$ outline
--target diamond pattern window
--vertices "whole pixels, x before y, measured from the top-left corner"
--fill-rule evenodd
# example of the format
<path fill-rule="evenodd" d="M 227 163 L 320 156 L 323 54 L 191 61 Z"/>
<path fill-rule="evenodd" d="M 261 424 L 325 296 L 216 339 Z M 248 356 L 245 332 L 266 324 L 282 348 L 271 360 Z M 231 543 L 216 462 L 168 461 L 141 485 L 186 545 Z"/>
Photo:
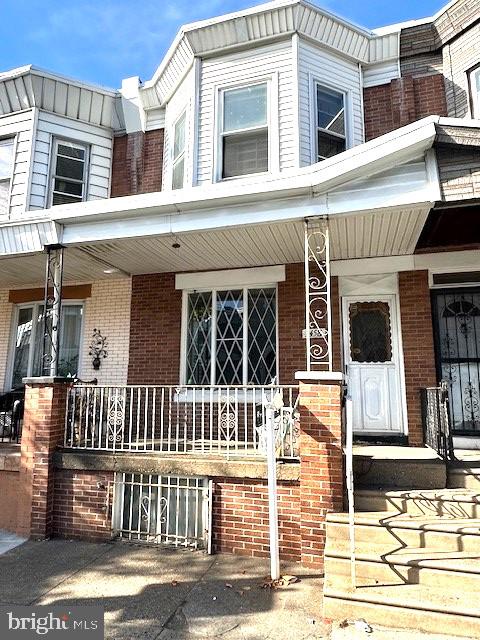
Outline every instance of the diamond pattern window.
<path fill-rule="evenodd" d="M 317 147 L 317 162 L 333 156 L 346 150 L 345 100 L 344 94 L 329 88 L 316 84 L 316 117 L 317 139 L 316 143 Z"/>
<path fill-rule="evenodd" d="M 205 292 L 195 292 L 188 294 L 187 313 L 186 358 L 186 384 L 215 385 L 268 384 L 272 382 L 276 376 L 277 363 L 276 356 L 277 323 L 276 312 L 276 288 L 247 288 L 231 290 L 216 290 Z"/>
<path fill-rule="evenodd" d="M 54 150 L 53 165 L 51 188 L 51 206 L 86 201 L 87 160 L 88 152 L 87 146 L 72 142 L 58 139 L 54 141 Z"/>

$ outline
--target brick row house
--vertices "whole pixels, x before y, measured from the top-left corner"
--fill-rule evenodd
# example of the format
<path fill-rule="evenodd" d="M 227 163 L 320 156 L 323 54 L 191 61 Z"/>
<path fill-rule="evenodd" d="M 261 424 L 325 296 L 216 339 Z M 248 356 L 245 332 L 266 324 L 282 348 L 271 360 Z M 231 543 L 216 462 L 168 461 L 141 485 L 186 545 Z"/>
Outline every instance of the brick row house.
<path fill-rule="evenodd" d="M 28 536 L 134 540 L 259 556 L 270 554 L 266 449 L 272 429 L 276 455 L 280 558 L 324 570 L 326 615 L 389 616 L 401 624 L 412 619 L 425 630 L 443 627 L 464 635 L 480 630 L 479 605 L 456 600 L 448 588 L 479 584 L 471 551 L 480 552 L 475 450 L 480 449 L 480 231 L 478 201 L 480 186 L 480 2 L 456 0 L 430 18 L 369 31 L 302 0 L 278 0 L 241 12 L 183 26 L 151 80 L 127 78 L 119 91 L 98 87 L 29 66 L 0 73 L 0 384 L 0 527 Z M 354 436 L 356 584 L 352 584 L 344 469 L 346 424 Z M 452 554 L 435 565 L 435 552 L 451 548 Z"/>

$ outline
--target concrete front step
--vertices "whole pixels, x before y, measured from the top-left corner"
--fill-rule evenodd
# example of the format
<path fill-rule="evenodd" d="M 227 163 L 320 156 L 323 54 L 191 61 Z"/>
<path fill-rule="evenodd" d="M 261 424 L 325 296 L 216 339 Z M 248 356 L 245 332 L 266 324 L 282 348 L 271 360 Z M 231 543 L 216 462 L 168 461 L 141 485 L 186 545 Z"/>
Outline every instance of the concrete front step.
<path fill-rule="evenodd" d="M 444 600 L 440 610 L 435 610 L 424 608 L 425 596 L 425 588 L 413 584 L 414 589 L 407 594 L 405 589 L 413 585 L 404 585 L 397 587 L 389 587 L 382 590 L 378 589 L 374 592 L 372 588 L 360 589 L 352 593 L 344 591 L 328 591 L 324 595 L 324 617 L 340 620 L 362 618 L 373 624 L 386 625 L 392 627 L 418 629 L 432 633 L 440 632 L 447 635 L 456 636 L 473 639 L 480 637 L 480 618 L 476 615 L 466 615 L 451 613 L 451 602 Z"/>
<path fill-rule="evenodd" d="M 447 479 L 445 462 L 433 450 L 426 447 L 413 447 L 387 446 L 355 446 L 353 450 L 353 466 L 356 486 L 368 488 L 413 488 L 426 489 L 445 488 Z"/>
<path fill-rule="evenodd" d="M 440 549 L 444 552 L 470 551 L 480 554 L 480 520 L 416 516 L 411 516 L 404 514 L 395 514 L 391 512 L 355 513 L 355 542 L 357 548 L 365 551 L 370 548 L 381 550 L 382 554 L 391 553 L 402 547 L 407 547 L 433 550 Z M 326 553 L 349 549 L 349 536 L 348 513 L 330 513 L 327 518 Z"/>
<path fill-rule="evenodd" d="M 480 493 L 474 490 L 462 489 L 412 490 L 392 490 L 358 489 L 355 493 L 355 510 L 369 512 L 376 511 L 380 512 L 405 513 L 411 515 L 431 517 L 436 516 L 448 518 L 461 518 L 465 519 L 476 518 L 480 519 Z"/>
<path fill-rule="evenodd" d="M 453 467 L 448 469 L 447 482 L 447 488 L 462 488 L 470 490 L 477 490 L 480 494 L 480 467 Z"/>

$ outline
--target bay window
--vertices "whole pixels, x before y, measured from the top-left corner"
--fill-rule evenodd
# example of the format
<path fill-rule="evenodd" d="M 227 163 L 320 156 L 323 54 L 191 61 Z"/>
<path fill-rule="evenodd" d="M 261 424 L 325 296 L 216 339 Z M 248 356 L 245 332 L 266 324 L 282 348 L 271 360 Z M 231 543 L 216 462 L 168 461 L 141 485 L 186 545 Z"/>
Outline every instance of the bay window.
<path fill-rule="evenodd" d="M 345 109 L 345 95 L 341 92 L 328 88 L 317 83 L 315 84 L 316 112 L 316 161 L 318 162 L 338 154 L 346 150 L 346 132 Z"/>
<path fill-rule="evenodd" d="M 13 166 L 14 138 L 7 138 L 5 139 L 0 139 L 0 216 L 9 214 L 9 198 Z"/>
<path fill-rule="evenodd" d="M 228 290 L 219 290 L 197 291 L 186 294 L 186 346 L 185 383 L 200 385 L 239 385 L 254 384 L 263 385 L 272 383 L 277 374 L 276 342 L 277 338 L 276 287 L 245 287 Z"/>
<path fill-rule="evenodd" d="M 87 165 L 88 159 L 88 149 L 86 145 L 59 139 L 55 139 L 53 146 L 51 189 L 51 206 L 79 202 L 86 200 Z"/>
<path fill-rule="evenodd" d="M 228 89 L 221 91 L 221 119 L 220 128 L 221 178 L 228 178 L 268 171 L 269 165 L 268 99 L 267 94 L 267 82 L 244 87 Z"/>
<path fill-rule="evenodd" d="M 26 377 L 42 375 L 43 337 L 43 304 L 37 303 L 17 307 L 16 315 L 12 361 L 11 387 L 16 388 L 22 384 L 22 379 Z M 60 330 L 58 375 L 63 377 L 70 376 L 75 376 L 78 372 L 80 349 L 83 306 L 79 304 L 62 304 Z"/>

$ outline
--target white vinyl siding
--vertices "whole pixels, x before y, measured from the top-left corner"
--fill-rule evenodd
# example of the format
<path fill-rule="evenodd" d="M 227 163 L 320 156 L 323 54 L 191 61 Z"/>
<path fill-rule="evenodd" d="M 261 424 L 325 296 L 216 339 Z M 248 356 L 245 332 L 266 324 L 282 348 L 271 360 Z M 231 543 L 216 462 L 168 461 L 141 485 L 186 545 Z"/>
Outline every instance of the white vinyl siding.
<path fill-rule="evenodd" d="M 34 210 L 48 207 L 50 164 L 53 151 L 53 143 L 56 138 L 69 140 L 89 147 L 89 166 L 87 184 L 86 200 L 104 199 L 109 197 L 110 187 L 110 178 L 113 144 L 112 130 L 43 112 L 39 112 L 35 140 L 30 201 L 30 208 Z"/>
<path fill-rule="evenodd" d="M 198 122 L 198 162 L 197 183 L 202 184 L 211 182 L 218 177 L 218 168 L 214 164 L 216 160 L 219 125 L 219 116 L 218 111 L 220 107 L 219 94 L 221 90 L 267 81 L 269 85 L 271 107 L 270 112 L 270 137 L 269 152 L 271 156 L 270 168 L 271 172 L 295 167 L 295 139 L 294 104 L 295 88 L 293 84 L 292 43 L 288 40 L 282 43 L 211 59 L 207 59 L 202 62 L 200 77 L 200 92 Z"/>
<path fill-rule="evenodd" d="M 5 215 L 11 218 L 18 218 L 24 216 L 26 207 L 28 189 L 34 119 L 34 114 L 33 110 L 27 110 L 22 112 L 0 117 L 0 138 L 15 138 L 13 163 L 10 190 L 10 200 L 8 209 Z"/>
<path fill-rule="evenodd" d="M 346 120 L 347 148 L 364 143 L 361 86 L 361 73 L 358 64 L 299 39 L 298 53 L 299 61 L 299 126 L 300 148 L 300 166 L 306 166 L 315 161 L 316 146 L 315 133 L 316 114 L 315 109 L 315 82 L 346 94 L 346 107 L 347 115 Z"/>

